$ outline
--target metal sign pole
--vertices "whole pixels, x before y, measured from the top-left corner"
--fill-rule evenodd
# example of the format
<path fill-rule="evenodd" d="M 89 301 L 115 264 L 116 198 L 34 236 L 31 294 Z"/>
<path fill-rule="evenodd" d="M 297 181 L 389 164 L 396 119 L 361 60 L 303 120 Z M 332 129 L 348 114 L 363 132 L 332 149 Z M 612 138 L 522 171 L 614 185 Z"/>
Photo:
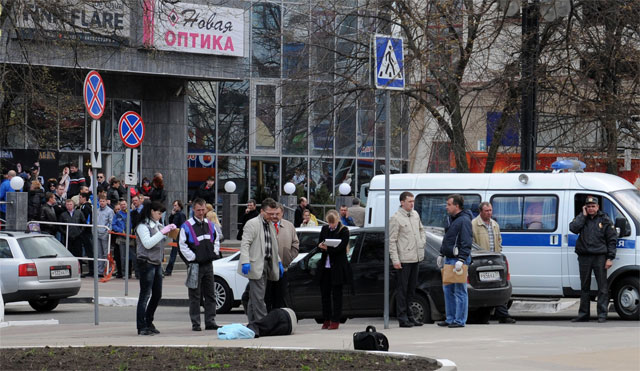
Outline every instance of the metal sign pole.
<path fill-rule="evenodd" d="M 131 222 L 130 217 L 131 209 L 130 211 L 131 203 L 131 188 L 128 184 L 126 188 L 127 190 L 127 212 L 125 232 L 126 233 L 125 242 L 126 240 L 125 253 L 125 296 L 128 296 L 128 288 L 129 266 L 129 259 L 130 227 Z"/>
<path fill-rule="evenodd" d="M 390 187 L 390 127 L 391 123 L 390 90 L 386 90 L 385 93 L 385 173 L 385 215 L 384 219 L 385 223 L 384 268 L 384 328 L 389 329 L 389 222 L 388 224 L 390 211 L 389 209 Z"/>
<path fill-rule="evenodd" d="M 98 278 L 98 247 L 97 224 L 97 201 L 98 197 L 97 192 L 96 176 L 93 174 L 97 174 L 95 164 L 92 163 L 92 177 L 90 178 L 93 197 L 92 208 L 92 245 L 93 250 L 94 294 L 94 318 L 95 325 L 99 325 L 99 301 Z M 92 137 L 92 153 L 101 150 L 96 145 L 95 136 Z M 96 132 L 99 126 L 99 120 L 93 120 L 92 126 Z"/>

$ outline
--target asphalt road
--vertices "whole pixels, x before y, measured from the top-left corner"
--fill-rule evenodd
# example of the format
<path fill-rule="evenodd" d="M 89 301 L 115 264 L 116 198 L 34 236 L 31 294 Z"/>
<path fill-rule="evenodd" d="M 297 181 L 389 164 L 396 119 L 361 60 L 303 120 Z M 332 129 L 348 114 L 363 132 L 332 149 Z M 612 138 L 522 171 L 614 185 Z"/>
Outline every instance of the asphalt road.
<path fill-rule="evenodd" d="M 58 320 L 60 325 L 12 326 L 0 329 L 0 346 L 55 345 L 127 345 L 170 345 L 185 344 L 197 346 L 248 346 L 305 347 L 331 349 L 352 349 L 351 337 L 353 332 L 364 330 L 366 325 L 373 324 L 390 339 L 390 351 L 411 353 L 434 358 L 445 358 L 455 362 L 460 370 L 640 370 L 640 326 L 638 322 L 620 320 L 615 313 L 610 313 L 610 319 L 606 324 L 569 322 L 577 314 L 577 304 L 553 313 L 511 311 L 518 323 L 512 325 L 498 324 L 493 320 L 490 325 L 469 325 L 463 329 L 440 328 L 433 324 L 426 324 L 420 328 L 400 329 L 393 320 L 389 329 L 384 329 L 382 318 L 351 319 L 336 331 L 321 331 L 313 320 L 300 320 L 295 335 L 250 340 L 226 341 L 216 340 L 215 333 L 207 331 L 196 333 L 191 331 L 186 307 L 160 306 L 156 313 L 155 325 L 163 333 L 153 337 L 135 336 L 135 307 L 100 307 L 100 326 L 94 326 L 94 306 L 89 304 L 62 304 L 52 312 L 42 314 L 34 312 L 28 305 L 8 304 L 5 309 L 5 321 Z M 237 310 L 229 314 L 218 315 L 218 324 L 243 323 L 247 320 L 241 311 Z M 595 306 L 591 309 L 595 315 Z"/>

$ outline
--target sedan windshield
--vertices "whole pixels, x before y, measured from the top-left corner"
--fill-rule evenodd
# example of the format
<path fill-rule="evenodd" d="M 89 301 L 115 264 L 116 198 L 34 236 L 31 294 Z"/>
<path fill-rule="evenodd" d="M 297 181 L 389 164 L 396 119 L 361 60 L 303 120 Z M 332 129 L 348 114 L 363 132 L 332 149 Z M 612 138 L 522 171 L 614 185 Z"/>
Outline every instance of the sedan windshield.
<path fill-rule="evenodd" d="M 44 236 L 40 235 L 40 236 L 27 237 L 18 239 L 19 245 L 26 259 L 50 258 L 61 257 L 71 257 L 73 256 L 61 243 L 51 236 Z"/>

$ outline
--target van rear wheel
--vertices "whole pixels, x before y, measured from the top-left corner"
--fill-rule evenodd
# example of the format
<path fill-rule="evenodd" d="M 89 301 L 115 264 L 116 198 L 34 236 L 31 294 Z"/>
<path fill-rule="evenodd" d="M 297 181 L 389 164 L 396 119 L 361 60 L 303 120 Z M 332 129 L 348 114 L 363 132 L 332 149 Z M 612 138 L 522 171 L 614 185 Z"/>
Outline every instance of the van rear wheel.
<path fill-rule="evenodd" d="M 639 279 L 636 277 L 626 277 L 616 284 L 614 292 L 614 304 L 616 311 L 622 319 L 629 320 L 640 320 L 640 300 Z"/>

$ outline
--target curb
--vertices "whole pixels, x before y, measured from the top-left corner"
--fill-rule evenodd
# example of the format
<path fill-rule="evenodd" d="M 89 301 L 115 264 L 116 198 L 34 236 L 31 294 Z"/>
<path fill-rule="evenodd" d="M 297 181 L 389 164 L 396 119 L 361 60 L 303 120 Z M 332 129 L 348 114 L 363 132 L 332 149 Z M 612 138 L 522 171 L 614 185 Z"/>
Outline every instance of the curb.
<path fill-rule="evenodd" d="M 137 296 L 133 297 L 99 297 L 99 305 L 110 306 L 136 306 L 138 301 Z M 189 305 L 189 299 L 173 298 L 161 298 L 159 305 L 161 306 L 180 307 Z M 93 304 L 94 302 L 93 297 L 68 297 L 70 298 L 61 299 L 59 303 L 70 304 Z"/>
<path fill-rule="evenodd" d="M 14 321 L 0 322 L 0 328 L 8 327 L 13 326 L 29 326 L 52 325 L 59 325 L 59 321 L 54 319 L 49 319 L 51 320 L 38 320 L 18 321 Z"/>

